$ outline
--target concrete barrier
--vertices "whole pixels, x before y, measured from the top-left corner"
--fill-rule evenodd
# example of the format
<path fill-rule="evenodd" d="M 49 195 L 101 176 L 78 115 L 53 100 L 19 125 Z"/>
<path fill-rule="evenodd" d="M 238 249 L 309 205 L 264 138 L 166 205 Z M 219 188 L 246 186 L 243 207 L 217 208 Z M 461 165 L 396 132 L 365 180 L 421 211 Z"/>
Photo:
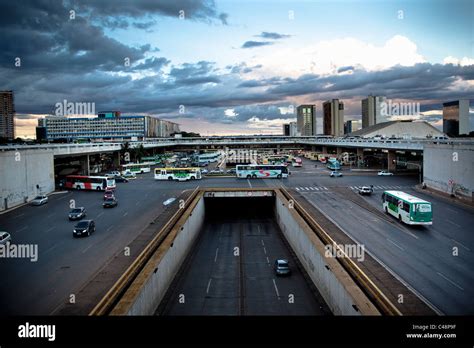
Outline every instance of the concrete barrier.
<path fill-rule="evenodd" d="M 302 265 L 330 308 L 333 314 L 338 315 L 381 315 L 378 310 L 335 258 L 325 257 L 325 252 L 324 245 L 297 212 L 293 209 L 288 208 L 289 203 L 283 195 L 277 193 L 275 211 L 276 219 L 283 233 Z"/>
<path fill-rule="evenodd" d="M 152 315 L 155 311 L 165 294 L 174 277 L 180 268 L 195 240 L 202 226 L 205 215 L 205 208 L 202 193 L 191 203 L 187 210 L 179 220 L 137 277 L 130 286 L 112 311 L 110 315 Z"/>

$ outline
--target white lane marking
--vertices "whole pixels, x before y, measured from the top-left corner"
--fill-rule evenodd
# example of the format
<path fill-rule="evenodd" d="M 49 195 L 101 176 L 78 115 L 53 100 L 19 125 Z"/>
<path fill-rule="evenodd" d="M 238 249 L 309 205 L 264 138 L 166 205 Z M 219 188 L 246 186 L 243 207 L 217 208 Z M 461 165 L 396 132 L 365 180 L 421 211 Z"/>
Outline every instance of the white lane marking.
<path fill-rule="evenodd" d="M 47 229 L 45 233 L 47 233 L 53 230 L 54 229 L 56 228 L 54 227 L 49 228 L 48 231 Z"/>
<path fill-rule="evenodd" d="M 267 261 L 267 263 L 270 267 L 270 261 L 268 256 L 266 257 Z"/>
<path fill-rule="evenodd" d="M 89 246 L 85 248 L 82 252 L 83 253 L 87 252 L 94 244 L 90 244 Z"/>
<path fill-rule="evenodd" d="M 468 251 L 470 251 L 470 248 L 469 248 L 463 244 L 458 241 L 454 239 L 451 239 L 451 240 L 460 245 Z"/>
<path fill-rule="evenodd" d="M 18 230 L 16 230 L 16 233 L 20 232 L 28 228 L 28 226 L 24 226 L 24 227 Z"/>
<path fill-rule="evenodd" d="M 212 278 L 210 278 L 207 286 L 206 293 L 207 295 L 209 292 L 210 287 L 212 280 Z"/>
<path fill-rule="evenodd" d="M 294 188 L 298 191 L 301 189 L 298 187 Z"/>
<path fill-rule="evenodd" d="M 323 189 L 327 191 L 329 189 L 327 187 L 323 187 Z"/>
<path fill-rule="evenodd" d="M 123 215 L 124 217 L 128 215 L 128 212 L 125 212 Z"/>
<path fill-rule="evenodd" d="M 50 218 L 54 216 L 55 215 L 57 214 L 53 213 L 48 215 L 47 214 L 47 218 Z"/>
<path fill-rule="evenodd" d="M 446 221 L 459 228 L 460 228 L 462 227 L 458 224 L 457 224 L 450 220 L 446 219 Z"/>
<path fill-rule="evenodd" d="M 309 188 L 308 187 L 304 187 L 306 188 L 304 189 L 309 191 Z"/>
<path fill-rule="evenodd" d="M 395 242 L 388 238 L 387 239 L 387 240 L 401 250 L 404 251 L 404 248 L 403 248 Z"/>
<path fill-rule="evenodd" d="M 309 187 L 310 190 L 314 191 L 314 188 L 313 187 Z"/>
<path fill-rule="evenodd" d="M 113 225 L 109 226 L 109 228 L 107 228 L 106 232 L 107 232 L 113 228 Z"/>
<path fill-rule="evenodd" d="M 457 213 L 457 211 L 450 208 L 446 207 L 446 209 L 452 212 Z"/>
<path fill-rule="evenodd" d="M 57 247 L 58 244 L 56 244 L 54 245 L 46 250 L 47 251 L 45 251 L 41 254 L 44 255 L 50 251 Z"/>
<path fill-rule="evenodd" d="M 315 187 L 315 190 L 319 191 L 319 188 L 317 187 Z"/>
<path fill-rule="evenodd" d="M 216 251 L 214 261 L 215 263 L 217 260 L 219 248 L 217 248 Z"/>
<path fill-rule="evenodd" d="M 98 214 L 96 218 L 97 219 L 105 213 L 103 212 L 102 212 Z"/>
<path fill-rule="evenodd" d="M 464 289 L 456 283 L 441 273 L 439 272 L 437 272 L 437 274 L 455 286 L 461 290 L 464 291 Z"/>
<path fill-rule="evenodd" d="M 265 245 L 263 239 L 261 239 L 262 246 L 264 247 Z"/>
<path fill-rule="evenodd" d="M 265 246 L 264 248 L 263 246 L 263 250 L 265 254 L 267 253 L 266 250 Z"/>
<path fill-rule="evenodd" d="M 134 204 L 137 206 L 142 202 L 140 201 L 138 201 Z"/>
<path fill-rule="evenodd" d="M 381 186 L 375 186 L 375 188 L 380 189 L 385 189 Z"/>
<path fill-rule="evenodd" d="M 25 215 L 24 213 L 17 215 L 12 218 L 18 218 Z"/>
<path fill-rule="evenodd" d="M 250 188 L 252 188 L 252 186 L 249 179 L 247 179 L 247 183 L 248 182 Z"/>
<path fill-rule="evenodd" d="M 278 289 L 276 284 L 275 279 L 272 279 L 276 293 L 276 294 L 278 298 L 280 297 Z"/>

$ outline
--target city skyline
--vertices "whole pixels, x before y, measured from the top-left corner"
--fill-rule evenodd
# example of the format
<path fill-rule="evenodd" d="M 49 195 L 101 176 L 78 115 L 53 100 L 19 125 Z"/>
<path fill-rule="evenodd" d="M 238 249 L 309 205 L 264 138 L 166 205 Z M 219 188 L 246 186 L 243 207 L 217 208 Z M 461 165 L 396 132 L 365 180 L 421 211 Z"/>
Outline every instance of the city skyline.
<path fill-rule="evenodd" d="M 119 110 L 124 113 L 151 114 L 181 124 L 184 131 L 196 131 L 204 134 L 281 134 L 282 124 L 296 120 L 296 107 L 301 104 L 316 104 L 318 133 L 322 133 L 322 102 L 337 98 L 344 102 L 344 121 L 361 119 L 361 100 L 371 94 L 384 96 L 394 101 L 408 101 L 421 103 L 421 115 L 417 117 L 442 129 L 442 104 L 452 100 L 467 99 L 474 94 L 474 63 L 470 17 L 472 1 L 458 1 L 455 8 L 442 1 L 424 1 L 379 3 L 374 1 L 355 2 L 247 2 L 241 7 L 237 1 L 171 2 L 108 2 L 68 1 L 48 3 L 26 1 L 21 8 L 7 3 L 1 4 L 0 23 L 5 39 L 0 44 L 2 51 L 0 71 L 3 77 L 0 90 L 15 90 L 16 135 L 33 137 L 38 118 L 51 112 L 55 104 L 64 101 L 96 103 L 96 110 Z M 473 130 L 474 108 L 470 108 L 470 126 Z M 431 25 L 442 20 L 443 26 Z"/>

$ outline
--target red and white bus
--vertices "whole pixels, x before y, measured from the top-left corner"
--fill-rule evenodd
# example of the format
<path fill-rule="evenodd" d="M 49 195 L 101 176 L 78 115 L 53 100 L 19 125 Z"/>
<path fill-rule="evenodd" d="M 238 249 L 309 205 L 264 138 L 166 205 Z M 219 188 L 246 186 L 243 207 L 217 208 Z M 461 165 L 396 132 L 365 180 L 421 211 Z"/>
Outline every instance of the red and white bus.
<path fill-rule="evenodd" d="M 64 187 L 68 189 L 87 190 L 92 190 L 103 191 L 109 189 L 116 189 L 115 178 L 110 178 L 103 176 L 88 176 L 74 175 L 70 175 L 66 177 Z"/>

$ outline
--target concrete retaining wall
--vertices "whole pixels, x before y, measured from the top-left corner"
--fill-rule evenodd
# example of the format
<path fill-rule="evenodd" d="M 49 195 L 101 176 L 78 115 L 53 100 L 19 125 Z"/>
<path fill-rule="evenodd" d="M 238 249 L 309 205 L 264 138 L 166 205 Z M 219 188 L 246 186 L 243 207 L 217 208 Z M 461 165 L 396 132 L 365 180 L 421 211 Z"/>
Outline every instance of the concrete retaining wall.
<path fill-rule="evenodd" d="M 112 312 L 112 315 L 153 315 L 172 281 L 182 264 L 194 242 L 202 226 L 205 215 L 204 199 L 201 197 L 190 214 L 185 214 L 177 224 L 178 231 L 171 231 L 169 235 L 158 249 L 119 303 Z"/>
<path fill-rule="evenodd" d="M 54 191 L 54 167 L 53 150 L 28 150 L 8 151 L 0 152 L 0 211 L 11 208 L 28 201 L 32 199 L 39 194 L 47 194 Z"/>
<path fill-rule="evenodd" d="M 330 308 L 333 314 L 338 315 L 376 315 L 380 314 L 379 312 L 339 263 L 336 259 L 324 257 L 324 245 L 294 209 L 289 209 L 286 199 L 277 194 L 275 212 L 277 221 L 283 233 L 302 265 Z"/>
<path fill-rule="evenodd" d="M 474 169 L 474 146 L 466 144 L 440 144 L 434 145 L 425 145 L 423 161 L 424 173 L 423 180 L 428 187 L 450 194 L 454 193 L 458 196 L 462 196 L 469 199 L 474 199 L 473 195 L 474 189 L 474 177 L 473 173 Z"/>

